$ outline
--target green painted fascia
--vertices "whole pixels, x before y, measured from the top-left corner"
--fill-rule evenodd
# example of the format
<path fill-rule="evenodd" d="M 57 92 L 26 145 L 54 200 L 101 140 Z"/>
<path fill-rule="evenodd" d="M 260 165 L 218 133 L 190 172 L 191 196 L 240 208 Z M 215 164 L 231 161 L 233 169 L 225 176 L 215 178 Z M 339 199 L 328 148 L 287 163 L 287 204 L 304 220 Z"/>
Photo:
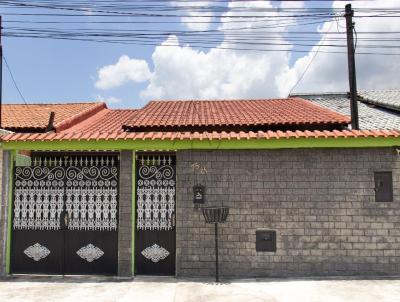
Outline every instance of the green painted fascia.
<path fill-rule="evenodd" d="M 221 150 L 232 150 L 236 149 L 240 150 L 249 149 L 277 149 L 300 148 L 352 148 L 375 147 L 385 147 L 400 146 L 400 137 L 359 137 L 355 138 L 349 137 L 347 138 L 308 138 L 254 139 L 238 140 L 234 139 L 228 140 L 162 140 L 158 139 L 152 140 L 119 140 L 73 141 L 37 141 L 31 142 L 27 141 L 9 142 L 4 142 L 3 147 L 7 150 L 111 150 L 184 150 L 188 149 Z"/>
<path fill-rule="evenodd" d="M 9 175 L 8 202 L 8 206 L 7 229 L 6 250 L 6 273 L 10 275 L 11 269 L 11 247 L 12 225 L 12 216 L 13 200 L 13 196 L 14 166 L 14 162 L 16 155 L 16 151 L 12 151 L 10 157 L 10 168 Z"/>
<path fill-rule="evenodd" d="M 136 154 L 133 150 L 132 155 L 132 208 L 131 213 L 132 229 L 132 233 L 131 254 L 131 261 L 132 265 L 131 269 L 132 271 L 132 275 L 134 275 L 135 271 L 135 229 L 136 223 L 135 219 L 136 207 Z"/>

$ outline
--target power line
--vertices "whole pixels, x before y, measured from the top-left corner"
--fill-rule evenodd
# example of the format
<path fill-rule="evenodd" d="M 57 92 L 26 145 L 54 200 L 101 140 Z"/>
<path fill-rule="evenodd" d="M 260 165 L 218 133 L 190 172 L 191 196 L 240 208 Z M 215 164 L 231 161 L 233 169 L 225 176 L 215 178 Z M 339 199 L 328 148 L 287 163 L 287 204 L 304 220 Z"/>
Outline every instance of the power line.
<path fill-rule="evenodd" d="M 26 105 L 28 105 L 26 100 L 22 94 L 21 91 L 18 86 L 16 82 L 10 67 L 3 52 L 3 59 L 6 65 L 7 69 L 9 73 L 13 83 L 21 98 Z"/>
<path fill-rule="evenodd" d="M 8 7 L 18 7 L 28 9 L 37 9 L 64 10 L 73 12 L 90 13 L 89 17 L 101 13 L 110 16 L 161 17 L 188 17 L 195 18 L 214 17 L 214 14 L 221 13 L 218 17 L 223 18 L 255 18 L 260 17 L 260 13 L 265 12 L 321 12 L 332 13 L 335 11 L 343 11 L 339 8 L 329 8 L 325 7 L 321 8 L 299 8 L 277 7 L 264 7 L 257 5 L 253 7 L 245 6 L 237 6 L 242 1 L 237 1 L 235 6 L 230 6 L 228 11 L 227 6 L 218 6 L 207 4 L 203 1 L 198 1 L 203 5 L 184 4 L 186 3 L 173 4 L 160 1 L 154 1 L 152 3 L 164 3 L 161 5 L 149 5 L 152 1 L 135 1 L 134 3 L 118 2 L 119 1 L 109 2 L 99 1 L 93 2 L 75 1 L 35 1 L 3 1 L 2 5 Z M 362 12 L 381 11 L 387 11 L 387 8 L 368 8 L 362 7 L 356 10 Z M 177 15 L 165 14 L 165 12 L 177 12 L 180 11 L 190 11 L 190 15 Z M 256 12 L 258 15 L 243 15 L 243 12 Z M 227 11 L 239 13 L 238 15 L 226 14 Z M 213 15 L 205 15 L 206 12 L 211 12 Z M 75 13 L 67 16 L 77 16 Z M 192 14 L 197 11 L 198 15 Z M 158 12 L 152 14 L 148 12 Z M 251 0 L 242 2 L 251 2 Z M 140 4 L 145 2 L 146 5 Z M 391 8 L 392 11 L 396 8 Z M 214 4 L 216 1 L 212 1 Z M 227 3 L 227 1 L 221 3 Z"/>
<path fill-rule="evenodd" d="M 49 39 L 90 42 L 115 44 L 132 45 L 152 46 L 163 47 L 175 47 L 188 48 L 192 47 L 191 45 L 177 44 L 168 44 L 164 43 L 160 44 L 156 43 L 138 41 L 132 40 L 128 41 L 118 40 L 108 40 L 92 39 L 90 40 L 82 38 L 61 37 L 31 36 L 25 36 L 21 35 L 20 37 L 28 38 Z M 313 53 L 316 51 L 308 50 L 303 50 L 285 49 L 273 48 L 269 49 L 261 48 L 228 47 L 222 46 L 207 46 L 202 44 L 200 45 L 196 45 L 197 48 L 202 49 L 229 50 L 244 51 L 267 52 L 283 52 L 306 53 Z M 400 53 L 376 52 L 369 52 L 365 51 L 363 52 L 359 52 L 356 54 L 363 55 L 371 55 L 394 56 L 400 56 Z M 348 52 L 334 51 L 321 51 L 320 49 L 320 53 L 341 54 L 345 54 Z"/>
<path fill-rule="evenodd" d="M 216 4 L 225 4 L 231 1 L 220 0 L 204 3 L 200 0 L 187 3 L 181 2 L 177 5 L 158 0 L 129 2 L 125 1 L 84 1 L 74 0 L 66 1 L 62 0 L 14 1 L 1 1 L 0 6 L 33 10 L 43 9 L 72 11 L 72 14 L 51 13 L 46 15 L 53 17 L 61 16 L 76 17 L 91 17 L 95 16 L 114 17 L 153 17 L 160 21 L 146 20 L 124 21 L 93 21 L 97 24 L 108 24 L 195 23 L 221 24 L 251 22 L 252 27 L 234 27 L 200 30 L 175 30 L 145 29 L 73 28 L 47 27 L 35 26 L 41 24 L 94 24 L 87 21 L 39 21 L 9 20 L 10 23 L 29 24 L 24 26 L 10 26 L 5 28 L 4 36 L 16 38 L 33 38 L 119 44 L 170 47 L 174 46 L 187 47 L 179 44 L 166 44 L 165 39 L 175 34 L 182 43 L 189 43 L 194 47 L 207 49 L 211 48 L 220 49 L 263 51 L 273 51 L 310 52 L 309 48 L 316 45 L 312 42 L 321 41 L 312 37 L 325 35 L 323 41 L 332 43 L 320 43 L 316 52 L 337 53 L 344 53 L 339 51 L 321 51 L 320 47 L 337 49 L 347 47 L 339 41 L 345 41 L 344 32 L 328 36 L 331 32 L 289 31 L 268 31 L 273 28 L 322 24 L 342 15 L 342 10 L 323 7 L 316 8 L 246 7 L 239 4 L 253 1 L 236 1 L 234 8 Z M 380 32 L 360 32 L 358 39 L 360 43 L 357 49 L 375 49 L 371 52 L 365 51 L 358 54 L 400 55 L 399 53 L 376 51 L 376 49 L 391 50 L 399 49 L 397 32 Z M 358 18 L 369 17 L 400 17 L 393 14 L 400 14 L 400 8 L 375 8 L 361 7 L 356 11 L 371 15 L 359 15 Z M 208 22 L 195 19 L 197 21 L 172 21 L 168 17 L 176 17 L 203 18 L 209 16 L 217 17 L 218 21 L 212 20 Z M 220 13 L 220 15 L 204 14 L 205 12 Z M 254 22 L 262 22 L 261 25 L 254 26 Z M 300 47 L 300 49 L 289 49 L 293 46 Z M 255 20 L 241 20 L 248 17 Z M 236 15 L 228 13 L 236 10 Z M 375 35 L 374 40 L 367 35 Z M 195 14 L 186 14 L 194 10 Z M 183 16 L 176 12 L 185 12 Z M 196 2 L 202 5 L 192 5 Z M 265 12 L 272 12 L 267 16 Z M 283 22 L 282 18 L 289 19 Z M 41 15 L 33 13 L 28 15 Z M 86 12 L 92 13 L 87 16 Z"/>
<path fill-rule="evenodd" d="M 295 85 L 290 89 L 289 94 L 289 96 L 292 92 L 298 85 L 302 80 L 312 64 L 314 60 L 318 54 L 320 49 L 322 45 L 325 41 L 324 42 L 325 35 L 324 37 L 321 41 L 311 60 L 309 62 L 301 76 L 299 78 Z M 332 22 L 329 27 L 328 31 L 329 33 L 334 23 Z"/>

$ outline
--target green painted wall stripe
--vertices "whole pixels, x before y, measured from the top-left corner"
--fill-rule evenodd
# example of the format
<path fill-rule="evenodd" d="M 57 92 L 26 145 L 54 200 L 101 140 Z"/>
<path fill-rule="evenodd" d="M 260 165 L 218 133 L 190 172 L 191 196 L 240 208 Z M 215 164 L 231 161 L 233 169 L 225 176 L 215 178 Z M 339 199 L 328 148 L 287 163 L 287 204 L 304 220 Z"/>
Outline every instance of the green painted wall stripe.
<path fill-rule="evenodd" d="M 12 229 L 12 218 L 13 196 L 13 190 L 14 168 L 14 161 L 16 154 L 16 152 L 11 152 L 10 159 L 9 183 L 8 209 L 7 228 L 6 249 L 6 273 L 10 275 L 11 269 L 11 251 Z"/>
<path fill-rule="evenodd" d="M 93 141 L 65 141 L 55 142 L 47 141 L 25 142 L 3 142 L 3 148 L 9 150 L 173 150 L 200 149 L 211 150 L 209 149 L 231 150 L 236 149 L 240 150 L 247 149 L 271 149 L 294 148 L 350 148 L 373 147 L 387 147 L 400 145 L 400 137 L 364 137 L 352 138 L 300 138 L 276 139 L 222 140 L 177 140 L 173 141 L 167 140 L 142 140 L 138 141 L 128 140 L 107 141 L 103 140 Z"/>
<path fill-rule="evenodd" d="M 132 214 L 131 212 L 132 218 L 131 217 L 132 225 L 132 236 L 131 253 L 132 261 L 131 259 L 132 265 L 132 275 L 134 275 L 135 271 L 135 227 L 136 223 L 135 219 L 136 207 L 136 154 L 133 150 L 132 155 Z"/>

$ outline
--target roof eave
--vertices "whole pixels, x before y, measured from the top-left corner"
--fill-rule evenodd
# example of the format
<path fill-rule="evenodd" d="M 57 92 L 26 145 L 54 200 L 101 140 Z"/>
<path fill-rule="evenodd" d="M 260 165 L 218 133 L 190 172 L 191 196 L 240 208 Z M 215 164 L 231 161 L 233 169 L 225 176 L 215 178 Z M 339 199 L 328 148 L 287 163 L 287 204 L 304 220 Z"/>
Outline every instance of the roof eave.
<path fill-rule="evenodd" d="M 111 139 L 95 138 L 97 139 L 81 140 L 76 139 L 68 140 L 64 140 L 8 141 L 2 143 L 4 149 L 9 150 L 103 150 L 188 150 L 192 149 L 217 150 L 284 149 L 311 148 L 356 148 L 379 147 L 395 147 L 400 146 L 400 132 L 395 130 L 389 131 L 348 131 L 319 131 L 302 133 L 289 131 L 286 136 L 278 137 L 283 133 L 266 133 L 254 135 L 250 137 L 242 138 L 239 133 L 236 136 L 226 135 L 211 139 L 204 139 L 178 135 L 163 138 L 159 136 L 142 136 L 128 133 L 125 138 L 119 138 L 115 136 Z"/>

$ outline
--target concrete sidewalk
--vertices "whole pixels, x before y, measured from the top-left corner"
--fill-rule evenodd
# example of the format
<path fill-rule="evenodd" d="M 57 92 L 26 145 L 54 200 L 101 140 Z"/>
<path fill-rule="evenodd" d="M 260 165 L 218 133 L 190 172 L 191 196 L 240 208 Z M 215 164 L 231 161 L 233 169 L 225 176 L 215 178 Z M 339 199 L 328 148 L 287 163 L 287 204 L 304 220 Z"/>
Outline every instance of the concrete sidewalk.
<path fill-rule="evenodd" d="M 400 279 L 376 280 L 259 280 L 243 280 L 220 284 L 204 282 L 187 281 L 171 278 L 137 278 L 133 281 L 118 281 L 111 279 L 72 277 L 60 278 L 28 277 L 18 277 L 11 279 L 3 279 L 0 283 L 0 301 L 12 302 L 17 301 L 31 302 L 58 301 L 87 302 L 103 302 L 125 301 L 134 302 L 138 301 L 151 302 L 236 302 L 293 302 L 339 302 L 343 301 L 362 302 L 400 302 Z"/>

